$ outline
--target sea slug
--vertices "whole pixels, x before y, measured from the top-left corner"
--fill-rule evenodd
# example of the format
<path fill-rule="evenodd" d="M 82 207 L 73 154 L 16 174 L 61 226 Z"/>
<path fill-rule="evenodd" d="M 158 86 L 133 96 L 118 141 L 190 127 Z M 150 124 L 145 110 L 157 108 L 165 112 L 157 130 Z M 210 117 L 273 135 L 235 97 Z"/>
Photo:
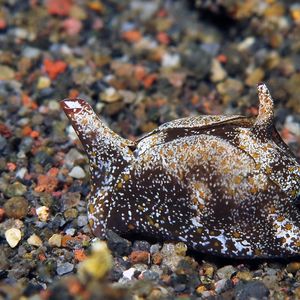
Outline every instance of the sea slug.
<path fill-rule="evenodd" d="M 182 241 L 197 251 L 231 257 L 283 257 L 300 255 L 300 166 L 274 127 L 274 111 L 272 98 L 265 84 L 258 84 L 259 112 L 256 119 L 238 115 L 224 116 L 201 116 L 179 119 L 162 125 L 137 141 L 130 141 L 119 136 L 107 127 L 99 118 L 88 103 L 80 99 L 68 99 L 61 101 L 61 105 L 82 143 L 90 162 L 91 179 L 92 183 L 88 203 L 88 217 L 91 228 L 96 236 L 105 237 L 106 230 L 110 229 L 122 234 L 130 232 L 165 240 Z"/>

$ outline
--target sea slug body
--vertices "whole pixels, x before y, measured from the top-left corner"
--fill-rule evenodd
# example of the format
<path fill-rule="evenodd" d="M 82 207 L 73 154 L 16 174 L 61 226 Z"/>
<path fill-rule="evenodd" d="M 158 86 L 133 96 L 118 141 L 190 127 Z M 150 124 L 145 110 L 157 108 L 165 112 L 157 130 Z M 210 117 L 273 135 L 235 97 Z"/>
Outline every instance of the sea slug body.
<path fill-rule="evenodd" d="M 300 166 L 294 156 L 280 137 L 274 126 L 273 100 L 265 84 L 259 84 L 258 88 L 259 102 L 259 114 L 255 119 L 238 115 L 226 116 L 199 116 L 175 120 L 162 125 L 137 141 L 123 139 L 107 127 L 94 112 L 88 103 L 80 99 L 67 99 L 60 102 L 84 147 L 90 163 L 92 185 L 88 201 L 88 216 L 91 227 L 96 236 L 104 237 L 107 229 L 111 229 L 121 234 L 132 232 L 147 236 L 168 240 L 181 241 L 197 251 L 231 257 L 278 257 L 295 256 L 300 254 Z"/>

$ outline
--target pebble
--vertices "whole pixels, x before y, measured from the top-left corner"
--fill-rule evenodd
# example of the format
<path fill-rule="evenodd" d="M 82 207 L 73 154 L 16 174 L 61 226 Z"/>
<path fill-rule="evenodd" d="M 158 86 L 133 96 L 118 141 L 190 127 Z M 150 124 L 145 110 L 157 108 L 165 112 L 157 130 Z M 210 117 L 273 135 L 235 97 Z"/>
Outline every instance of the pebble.
<path fill-rule="evenodd" d="M 157 253 L 161 248 L 161 245 L 159 244 L 155 244 L 151 245 L 149 250 L 151 254 Z"/>
<path fill-rule="evenodd" d="M 160 275 L 157 273 L 150 270 L 147 270 L 142 273 L 142 278 L 145 280 L 156 281 L 156 283 L 159 279 Z"/>
<path fill-rule="evenodd" d="M 240 279 L 240 280 L 247 281 L 251 281 L 253 277 L 254 276 L 250 273 L 252 272 L 246 271 L 239 271 L 236 275 L 236 277 Z"/>
<path fill-rule="evenodd" d="M 144 263 L 146 264 L 150 262 L 150 253 L 146 251 L 134 251 L 129 255 L 129 259 L 133 264 L 140 263 Z"/>
<path fill-rule="evenodd" d="M 76 229 L 74 228 L 68 228 L 68 230 L 67 228 L 65 232 L 66 234 L 67 235 L 74 236 L 75 232 L 76 234 Z"/>
<path fill-rule="evenodd" d="M 13 80 L 15 76 L 15 71 L 11 68 L 5 65 L 0 65 L 0 80 Z"/>
<path fill-rule="evenodd" d="M 292 116 L 288 116 L 285 121 L 284 127 L 286 128 L 292 133 L 296 136 L 299 135 L 300 131 L 300 126 L 299 122 L 296 121 Z"/>
<path fill-rule="evenodd" d="M 121 237 L 114 232 L 110 230 L 108 230 L 106 234 L 107 242 L 107 244 L 109 248 L 114 254 L 122 256 L 124 255 L 128 255 L 131 251 L 131 243 L 127 240 Z"/>
<path fill-rule="evenodd" d="M 37 89 L 40 90 L 46 89 L 50 87 L 51 86 L 51 82 L 50 78 L 49 78 L 45 76 L 42 76 L 38 78 L 37 85 Z"/>
<path fill-rule="evenodd" d="M 268 289 L 261 281 L 251 281 L 244 284 L 242 283 L 238 284 L 235 288 L 235 299 L 237 300 L 252 299 L 268 299 L 268 297 L 270 293 Z"/>
<path fill-rule="evenodd" d="M 68 209 L 64 211 L 64 216 L 66 220 L 72 220 L 77 218 L 78 214 L 78 210 L 75 208 L 68 208 Z"/>
<path fill-rule="evenodd" d="M 65 157 L 64 162 L 64 163 L 67 167 L 72 168 L 77 161 L 81 161 L 85 158 L 77 149 L 73 148 L 69 150 Z"/>
<path fill-rule="evenodd" d="M 150 250 L 150 246 L 151 246 L 149 242 L 145 241 L 136 240 L 138 241 L 134 241 L 133 244 L 132 248 L 135 252 L 135 250 L 141 251 L 145 251 L 149 252 Z"/>
<path fill-rule="evenodd" d="M 70 176 L 77 179 L 81 179 L 85 178 L 86 175 L 83 169 L 79 166 L 75 166 L 75 168 L 74 166 L 70 172 L 69 171 L 69 176 Z"/>
<path fill-rule="evenodd" d="M 198 47 L 191 47 L 188 52 L 184 55 L 182 57 L 182 65 L 188 70 L 192 70 L 195 75 L 200 79 L 202 79 L 206 77 L 209 73 L 211 69 L 211 56 L 204 50 Z"/>
<path fill-rule="evenodd" d="M 88 220 L 86 215 L 79 215 L 77 219 L 77 224 L 79 227 L 83 227 L 88 224 Z"/>
<path fill-rule="evenodd" d="M 74 264 L 68 263 L 70 262 L 64 262 L 66 263 L 59 264 L 56 269 L 57 274 L 61 276 L 62 275 L 72 272 L 74 268 Z"/>
<path fill-rule="evenodd" d="M 6 201 L 4 205 L 5 212 L 7 216 L 11 218 L 20 219 L 24 218 L 27 214 L 28 210 L 28 202 L 24 197 L 20 197 L 16 196 L 18 197 L 13 197 Z"/>
<path fill-rule="evenodd" d="M 215 270 L 214 266 L 213 266 L 209 264 L 205 263 L 203 266 L 203 268 L 201 274 L 203 271 L 203 275 L 208 277 L 211 278 L 213 277 Z"/>
<path fill-rule="evenodd" d="M 225 103 L 225 104 L 229 101 L 231 101 L 233 97 L 239 97 L 243 89 L 243 85 L 242 82 L 236 79 L 231 78 L 227 78 L 226 80 L 222 82 L 217 84 L 217 89 L 220 94 L 223 95 L 223 100 Z"/>
<path fill-rule="evenodd" d="M 136 269 L 132 267 L 132 268 L 129 269 L 124 271 L 122 275 L 124 276 L 122 277 L 129 279 L 130 281 L 133 277 L 136 270 Z"/>
<path fill-rule="evenodd" d="M 1 135 L 0 136 L 0 152 L 4 151 L 6 148 L 8 144 L 7 140 Z"/>
<path fill-rule="evenodd" d="M 51 111 L 58 111 L 60 110 L 60 106 L 59 102 L 52 100 L 50 102 L 49 100 L 48 107 Z"/>
<path fill-rule="evenodd" d="M 246 84 L 251 87 L 256 85 L 258 83 L 262 82 L 264 78 L 265 75 L 263 69 L 261 68 L 256 68 L 249 74 L 245 81 Z"/>
<path fill-rule="evenodd" d="M 165 53 L 162 58 L 161 65 L 162 63 L 162 67 L 170 69 L 174 69 L 180 66 L 180 55 L 178 54 Z"/>
<path fill-rule="evenodd" d="M 153 254 L 152 255 L 152 262 L 156 265 L 160 265 L 162 263 L 163 257 L 161 254 L 162 253 L 157 252 Z"/>
<path fill-rule="evenodd" d="M 216 282 L 215 283 L 215 292 L 218 294 L 220 294 L 232 288 L 233 285 L 232 284 L 231 280 L 225 278 L 220 280 Z"/>
<path fill-rule="evenodd" d="M 225 69 L 222 66 L 218 60 L 214 59 L 212 61 L 211 74 L 210 79 L 214 82 L 218 82 L 223 80 L 227 77 L 227 73 Z"/>
<path fill-rule="evenodd" d="M 293 273 L 296 273 L 299 269 L 300 271 L 300 262 L 292 262 L 288 264 L 286 268 L 287 272 L 295 274 Z"/>
<path fill-rule="evenodd" d="M 5 231 L 5 237 L 7 242 L 11 248 L 13 248 L 17 246 L 21 239 L 21 231 L 17 228 L 11 228 Z"/>
<path fill-rule="evenodd" d="M 178 243 L 176 243 L 175 246 L 175 250 L 176 254 L 178 254 L 180 256 L 185 256 L 188 248 L 187 247 L 184 243 L 180 242 Z"/>
<path fill-rule="evenodd" d="M 35 234 L 32 234 L 27 240 L 28 244 L 38 247 L 41 247 L 43 244 L 42 239 L 41 241 L 40 237 Z"/>
<path fill-rule="evenodd" d="M 100 99 L 105 102 L 110 103 L 112 103 L 121 100 L 121 95 L 114 87 L 110 87 L 106 89 L 105 90 L 105 91 L 100 94 Z"/>
<path fill-rule="evenodd" d="M 294 21 L 299 24 L 300 22 L 300 7 L 299 3 L 294 3 L 296 4 L 292 4 L 290 8 L 290 13 Z"/>
<path fill-rule="evenodd" d="M 228 266 L 225 266 L 217 270 L 216 275 L 219 277 L 217 278 L 224 279 L 231 279 L 232 275 L 236 273 L 237 271 L 237 269 L 231 265 L 226 265 Z"/>
<path fill-rule="evenodd" d="M 39 220 L 43 222 L 46 222 L 48 220 L 50 212 L 49 213 L 49 208 L 45 206 L 41 206 L 37 208 L 36 209 L 36 213 L 38 217 Z"/>
<path fill-rule="evenodd" d="M 278 277 L 274 275 L 267 275 L 262 278 L 262 281 L 266 287 L 270 289 L 274 289 L 278 283 Z"/>
<path fill-rule="evenodd" d="M 21 183 L 17 181 L 10 185 L 9 184 L 5 192 L 6 196 L 11 197 L 19 196 L 23 196 L 27 191 L 27 187 Z"/>
<path fill-rule="evenodd" d="M 26 46 L 22 51 L 22 55 L 25 57 L 32 59 L 35 59 L 39 57 L 41 53 L 41 50 L 40 49 L 28 46 Z"/>
<path fill-rule="evenodd" d="M 78 207 L 81 199 L 81 195 L 80 192 L 66 192 L 68 193 L 64 193 L 62 197 L 63 209 L 66 210 L 70 208 L 77 207 Z"/>
<path fill-rule="evenodd" d="M 50 246 L 55 247 L 61 247 L 62 239 L 62 235 L 58 234 L 54 234 L 49 238 L 48 242 Z"/>
<path fill-rule="evenodd" d="M 162 248 L 161 252 L 160 252 L 163 258 L 162 261 L 162 265 L 169 267 L 172 271 L 175 271 L 177 269 L 178 263 L 182 260 L 183 256 L 177 254 L 176 251 L 175 246 L 176 245 L 172 244 L 165 243 Z"/>
<path fill-rule="evenodd" d="M 16 178 L 23 179 L 24 179 L 25 176 L 28 172 L 27 168 L 23 167 L 19 169 L 16 173 Z"/>

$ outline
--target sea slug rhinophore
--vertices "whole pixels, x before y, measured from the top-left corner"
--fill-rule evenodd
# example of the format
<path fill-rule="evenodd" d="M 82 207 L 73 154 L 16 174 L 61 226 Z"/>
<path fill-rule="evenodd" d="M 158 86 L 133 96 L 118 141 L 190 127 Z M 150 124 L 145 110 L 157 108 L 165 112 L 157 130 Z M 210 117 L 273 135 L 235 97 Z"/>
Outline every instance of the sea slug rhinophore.
<path fill-rule="evenodd" d="M 104 237 L 107 229 L 113 230 L 120 234 L 132 232 L 151 237 L 168 240 L 182 241 L 192 248 L 202 252 L 231 257 L 284 257 L 300 255 L 300 166 L 291 152 L 280 137 L 273 124 L 273 101 L 265 84 L 258 84 L 259 113 L 256 119 L 238 115 L 226 116 L 201 116 L 179 119 L 162 125 L 137 141 L 123 139 L 107 127 L 94 112 L 88 103 L 80 99 L 68 99 L 61 101 L 61 105 L 80 139 L 89 158 L 92 184 L 88 202 L 88 218 L 95 236 Z"/>

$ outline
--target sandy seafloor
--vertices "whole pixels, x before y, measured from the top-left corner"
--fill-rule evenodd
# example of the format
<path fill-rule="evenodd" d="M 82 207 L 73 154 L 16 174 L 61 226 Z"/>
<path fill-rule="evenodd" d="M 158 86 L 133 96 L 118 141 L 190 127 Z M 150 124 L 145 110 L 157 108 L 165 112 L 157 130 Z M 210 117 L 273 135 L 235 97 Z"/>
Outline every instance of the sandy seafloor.
<path fill-rule="evenodd" d="M 129 241 L 110 233 L 108 243 L 112 256 L 105 247 L 91 255 L 91 249 L 96 240 L 91 233 L 86 215 L 86 197 L 89 191 L 89 172 L 87 159 L 82 148 L 59 105 L 59 100 L 69 97 L 79 97 L 88 101 L 114 131 L 126 138 L 135 139 L 167 121 L 182 117 L 204 114 L 238 114 L 256 116 L 258 103 L 256 84 L 263 81 L 268 85 L 275 102 L 276 128 L 299 160 L 300 155 L 300 7 L 297 1 L 256 0 L 238 1 L 133 1 L 67 0 L 32 1 L 0 0 L 0 299 L 255 299 L 300 299 L 300 258 L 273 260 L 243 260 L 223 259 L 186 250 L 185 245 L 143 240 L 140 236 Z M 79 263 L 91 261 L 78 272 Z"/>

